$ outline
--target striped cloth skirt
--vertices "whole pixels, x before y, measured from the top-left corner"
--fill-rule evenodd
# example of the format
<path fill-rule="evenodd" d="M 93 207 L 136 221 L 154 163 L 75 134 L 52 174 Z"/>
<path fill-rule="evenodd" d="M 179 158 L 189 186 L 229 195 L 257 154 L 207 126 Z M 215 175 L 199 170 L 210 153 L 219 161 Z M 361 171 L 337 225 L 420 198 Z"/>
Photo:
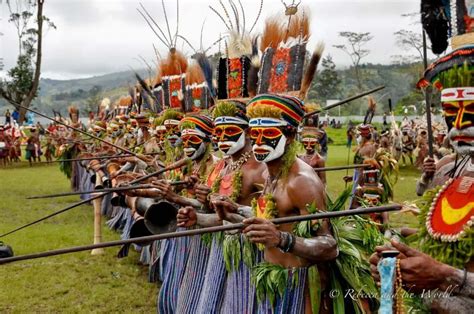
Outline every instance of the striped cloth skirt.
<path fill-rule="evenodd" d="M 199 302 L 199 298 L 203 289 L 204 281 L 210 254 L 210 247 L 202 241 L 201 235 L 190 236 L 189 244 L 190 248 L 189 256 L 184 274 L 178 294 L 176 313 L 196 313 Z"/>
<path fill-rule="evenodd" d="M 178 299 L 178 294 L 185 272 L 190 249 L 190 237 L 180 237 L 178 238 L 167 239 L 161 241 L 160 266 L 160 276 L 162 283 L 160 290 L 158 294 L 157 305 L 158 312 L 162 314 L 175 313 Z M 178 228 L 177 231 L 187 230 L 185 228 Z"/>
<path fill-rule="evenodd" d="M 267 299 L 258 304 L 258 313 L 285 314 L 296 314 L 305 313 L 305 296 L 306 284 L 308 272 L 308 268 L 301 267 L 303 268 L 297 268 L 292 272 L 290 271 L 288 276 L 287 287 L 284 292 L 283 296 L 277 296 L 273 307 Z M 297 284 L 294 284 L 294 276 L 298 276 Z"/>
<path fill-rule="evenodd" d="M 241 259 L 238 268 L 228 273 L 225 287 L 223 307 L 221 313 L 231 314 L 232 313 L 256 313 L 257 305 L 255 286 L 251 282 L 251 269 Z M 263 252 L 255 248 L 255 259 L 254 264 L 257 264 L 263 260 Z M 245 237 L 241 234 L 240 239 L 241 254 L 243 257 L 243 251 L 242 249 L 244 245 Z"/>
<path fill-rule="evenodd" d="M 203 287 L 199 298 L 199 302 L 196 313 L 219 313 L 223 303 L 225 289 L 225 284 L 227 276 L 227 272 L 225 268 L 222 241 L 215 236 L 213 236 L 209 257 L 209 259 L 205 275 Z"/>

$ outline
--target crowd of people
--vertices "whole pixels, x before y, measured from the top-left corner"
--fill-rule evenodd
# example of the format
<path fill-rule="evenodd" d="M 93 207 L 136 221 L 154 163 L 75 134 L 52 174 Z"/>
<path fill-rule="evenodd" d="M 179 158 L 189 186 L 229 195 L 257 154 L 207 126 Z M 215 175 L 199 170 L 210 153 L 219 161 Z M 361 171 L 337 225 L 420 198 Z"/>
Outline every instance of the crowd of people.
<path fill-rule="evenodd" d="M 128 94 L 113 102 L 105 98 L 87 127 L 80 122 L 77 108 L 69 107 L 69 119 L 59 118 L 45 130 L 49 147 L 61 161 L 60 168 L 71 180 L 72 188 L 79 191 L 144 184 L 151 186 L 80 197 L 92 200 L 97 219 L 106 217 L 108 226 L 126 239 L 174 231 L 194 230 L 196 234 L 122 247 L 117 256 L 126 257 L 131 248 L 140 251 L 140 262 L 149 267 L 149 282 L 161 282 L 156 304 L 159 313 L 316 313 L 402 312 L 405 300 L 413 311 L 469 313 L 474 304 L 474 276 L 472 272 L 474 203 L 474 117 L 472 113 L 474 90 L 469 84 L 472 73 L 472 46 L 461 46 L 431 65 L 418 85 L 422 88 L 431 85 L 440 90 L 445 127 L 437 124 L 429 131 L 424 120 L 405 121 L 400 125 L 386 120 L 380 133 L 372 122 L 377 102 L 370 96 L 364 121 L 356 125 L 350 122 L 347 130 L 348 146 L 355 140 L 354 174 L 340 179 L 353 184 L 333 200 L 328 195 L 326 169 L 328 136 L 319 122 L 319 111 L 304 101 L 323 51 L 321 45 L 315 49 L 308 62 L 313 66 L 304 67 L 309 31 L 309 18 L 295 6 L 286 6 L 286 18 L 279 16 L 267 20 L 257 48 L 238 20 L 227 27 L 237 34 L 228 39 L 225 53 L 217 64 L 218 76 L 214 79 L 209 61 L 203 53 L 188 59 L 172 45 L 166 57 L 159 60 L 159 71 L 154 79 L 141 80 Z M 352 215 L 350 209 L 376 207 L 392 202 L 399 161 L 418 165 L 424 171 L 417 184 L 417 193 L 424 194 L 419 206 L 419 229 L 393 228 L 387 212 L 374 212 L 366 216 Z M 276 225 L 271 219 L 347 210 L 345 216 L 332 219 L 325 218 Z M 243 229 L 199 234 L 208 227 L 224 226 L 243 222 Z M 95 221 L 94 243 L 101 243 L 101 224 Z M 429 132 L 436 138 L 433 157 L 429 157 Z M 32 138 L 27 147 L 37 149 L 37 140 Z M 443 298 L 426 291 L 444 291 Z M 85 130 L 90 136 L 79 133 L 77 129 Z M 102 254 L 101 249 L 95 249 L 92 254 Z"/>

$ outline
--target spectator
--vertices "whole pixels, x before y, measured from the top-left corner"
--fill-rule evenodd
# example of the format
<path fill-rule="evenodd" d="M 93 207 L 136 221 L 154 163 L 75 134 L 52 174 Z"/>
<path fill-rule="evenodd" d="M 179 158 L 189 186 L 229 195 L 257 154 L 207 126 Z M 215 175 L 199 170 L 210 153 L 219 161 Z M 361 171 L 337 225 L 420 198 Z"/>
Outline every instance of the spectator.
<path fill-rule="evenodd" d="M 352 122 L 352 121 L 349 120 L 349 121 L 346 133 L 347 139 L 347 147 L 349 148 L 351 147 L 354 136 L 354 126 Z"/>
<path fill-rule="evenodd" d="M 15 109 L 12 114 L 12 117 L 14 121 L 18 123 L 20 114 L 18 110 L 16 109 Z"/>
<path fill-rule="evenodd" d="M 328 145 L 328 141 L 327 134 L 323 128 L 321 128 L 320 131 L 322 134 L 321 138 L 320 138 L 319 142 L 321 149 L 320 155 L 326 160 L 327 159 Z"/>
<path fill-rule="evenodd" d="M 8 108 L 5 113 L 5 124 L 8 125 L 11 123 L 11 114 Z"/>
<path fill-rule="evenodd" d="M 34 143 L 34 139 L 31 135 L 27 140 L 26 150 L 26 154 L 25 158 L 29 161 L 29 165 L 32 166 L 32 160 L 33 158 L 36 162 L 36 148 Z"/>

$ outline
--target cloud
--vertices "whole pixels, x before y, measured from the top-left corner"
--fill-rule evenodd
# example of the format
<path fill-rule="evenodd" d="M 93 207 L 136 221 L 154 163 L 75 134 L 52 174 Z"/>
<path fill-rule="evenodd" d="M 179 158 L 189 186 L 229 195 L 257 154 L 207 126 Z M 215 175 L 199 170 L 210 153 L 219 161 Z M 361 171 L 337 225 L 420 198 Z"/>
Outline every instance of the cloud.
<path fill-rule="evenodd" d="M 43 77 L 61 78 L 68 77 L 81 77 L 144 67 L 144 63 L 138 60 L 140 55 L 151 63 L 155 60 L 152 43 L 165 53 L 166 49 L 146 24 L 136 10 L 139 5 L 139 1 L 125 0 L 47 0 L 43 11 L 57 26 L 57 30 L 49 30 L 44 39 Z M 372 53 L 362 61 L 374 63 L 389 63 L 391 55 L 406 53 L 395 46 L 394 32 L 403 28 L 421 31 L 421 26 L 410 25 L 411 21 L 400 14 L 419 11 L 419 4 L 415 1 L 349 0 L 305 0 L 302 4 L 311 11 L 312 23 L 312 36 L 307 48 L 314 47 L 320 39 L 326 43 L 326 53 L 330 53 L 338 66 L 349 66 L 349 58 L 341 51 L 332 46 L 341 43 L 338 32 L 348 30 L 358 32 L 370 32 L 375 38 L 366 46 Z M 202 23 L 205 18 L 204 46 L 208 46 L 226 31 L 222 23 L 217 16 L 210 11 L 208 4 L 218 9 L 220 3 L 216 0 L 180 0 L 179 33 L 184 36 L 195 46 L 199 47 L 200 31 Z M 4 34 L 0 42 L 0 57 L 3 57 L 6 69 L 14 65 L 17 55 L 15 31 L 12 25 L 7 22 L 8 11 L 4 2 L 1 6 L 1 14 L 0 28 Z M 160 0 L 156 0 L 141 1 L 167 34 L 167 30 Z M 284 10 L 280 0 L 265 0 L 263 12 L 256 29 L 261 31 L 265 17 Z M 248 25 L 252 23 L 258 10 L 259 0 L 243 0 Z M 176 25 L 176 1 L 165 0 L 170 26 L 170 32 L 174 33 Z M 185 52 L 193 53 L 187 45 L 178 44 Z"/>

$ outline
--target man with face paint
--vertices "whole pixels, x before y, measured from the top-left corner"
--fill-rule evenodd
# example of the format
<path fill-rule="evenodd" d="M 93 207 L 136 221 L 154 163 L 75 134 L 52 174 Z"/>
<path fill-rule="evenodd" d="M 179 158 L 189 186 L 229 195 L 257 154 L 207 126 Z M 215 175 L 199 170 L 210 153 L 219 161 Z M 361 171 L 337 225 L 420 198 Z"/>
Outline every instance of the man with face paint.
<path fill-rule="evenodd" d="M 420 202 L 420 221 L 417 235 L 419 240 L 417 250 L 392 240 L 393 247 L 399 252 L 401 280 L 404 286 L 412 293 L 420 293 L 424 303 L 432 313 L 470 313 L 474 307 L 474 231 L 472 226 L 474 221 L 474 90 L 472 80 L 474 51 L 471 40 L 470 45 L 456 49 L 435 62 L 427 68 L 423 79 L 419 83 L 420 88 L 430 84 L 441 90 L 441 102 L 444 118 L 449 131 L 447 136 L 456 153 L 445 157 L 435 164 L 433 158 L 427 158 L 424 163 L 424 172 L 417 184 L 417 194 L 424 193 L 422 202 Z M 389 247 L 378 247 L 370 259 L 373 277 L 380 279 L 376 266 L 385 250 L 394 250 Z M 441 297 L 430 295 L 431 290 L 448 293 Z"/>
<path fill-rule="evenodd" d="M 313 204 L 320 210 L 326 209 L 324 185 L 311 167 L 296 156 L 296 130 L 305 113 L 301 101 L 294 97 L 263 94 L 252 99 L 248 104 L 247 113 L 250 119 L 250 137 L 255 158 L 267 166 L 264 175 L 266 179 L 262 195 L 252 203 L 255 217 L 243 221 L 246 226 L 243 232 L 249 240 L 264 249 L 264 260 L 283 273 L 288 272 L 289 282 L 283 296 L 277 296 L 275 308 L 283 306 L 283 302 L 291 302 L 294 311 L 310 313 L 310 298 L 305 283 L 293 284 L 291 278 L 298 273 L 299 278 L 306 277 L 309 267 L 317 263 L 319 271 L 322 292 L 321 309 L 330 309 L 330 299 L 326 297 L 325 290 L 328 282 L 326 262 L 335 259 L 338 254 L 337 244 L 331 233 L 328 220 L 319 221 L 319 228 L 311 238 L 296 237 L 293 233 L 294 224 L 276 226 L 267 219 L 307 214 L 307 206 Z M 267 300 L 259 303 L 259 312 L 268 312 L 272 307 Z M 262 288 L 257 285 L 257 291 Z"/>
<path fill-rule="evenodd" d="M 195 187 L 198 200 L 218 213 L 211 214 L 197 213 L 193 208 L 187 207 L 180 210 L 178 214 L 178 226 L 190 227 L 194 225 L 207 226 L 222 225 L 223 221 L 241 222 L 247 216 L 252 216 L 252 211 L 242 212 L 242 205 L 249 206 L 259 186 L 265 182 L 262 176 L 265 166 L 254 159 L 248 132 L 248 119 L 245 114 L 245 104 L 236 100 L 226 100 L 218 103 L 213 112 L 215 126 L 213 135 L 220 150 L 226 157 L 218 162 L 207 179 L 206 184 L 200 184 Z M 240 254 L 244 239 L 240 233 L 226 234 L 223 242 L 213 235 L 209 260 L 202 291 L 199 300 L 198 313 L 211 313 L 219 310 L 223 301 L 228 312 L 241 312 L 246 310 L 254 295 L 244 288 L 250 281 L 248 268 L 243 263 L 234 269 L 225 269 L 223 249 L 233 258 Z M 230 246 L 238 242 L 239 247 L 236 251 Z M 239 302 L 233 302 L 236 298 Z"/>
<path fill-rule="evenodd" d="M 203 241 L 200 235 L 187 238 L 170 239 L 162 242 L 161 252 L 163 275 L 163 283 L 158 298 L 158 307 L 160 312 L 167 313 L 171 307 L 178 313 L 193 313 L 198 306 L 199 294 L 202 288 L 209 258 L 210 249 Z M 186 176 L 196 176 L 201 183 L 205 181 L 217 160 L 211 153 L 211 137 L 213 130 L 213 122 L 211 118 L 203 114 L 189 114 L 179 122 L 179 127 L 184 154 L 192 160 Z M 179 196 L 172 191 L 168 183 L 161 181 L 155 182 L 157 189 L 161 190 L 164 198 L 182 206 L 188 205 L 187 199 Z M 193 188 L 186 190 L 188 197 L 194 197 L 196 193 Z M 170 295 L 175 296 L 170 299 Z"/>
<path fill-rule="evenodd" d="M 325 167 L 325 161 L 323 157 L 318 153 L 319 141 L 322 135 L 319 129 L 315 127 L 306 126 L 301 130 L 300 140 L 304 147 L 306 152 L 304 155 L 299 156 L 301 159 L 313 168 L 318 168 Z M 323 171 L 317 173 L 324 185 L 326 185 L 326 173 Z"/>

